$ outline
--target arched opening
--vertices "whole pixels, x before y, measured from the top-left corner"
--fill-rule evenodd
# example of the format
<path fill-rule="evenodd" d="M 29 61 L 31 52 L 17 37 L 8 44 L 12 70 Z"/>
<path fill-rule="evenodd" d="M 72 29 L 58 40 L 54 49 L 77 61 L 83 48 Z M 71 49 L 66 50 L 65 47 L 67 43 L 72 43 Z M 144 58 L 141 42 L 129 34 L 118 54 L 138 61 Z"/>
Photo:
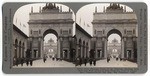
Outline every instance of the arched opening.
<path fill-rule="evenodd" d="M 120 31 L 116 29 L 113 29 L 109 31 L 107 35 L 107 40 L 108 38 L 107 45 L 107 57 L 113 58 L 117 58 L 117 59 L 121 57 L 122 50 L 121 49 L 122 45 L 121 47 L 122 42 L 121 44 L 122 35 Z"/>
<path fill-rule="evenodd" d="M 23 41 L 22 48 L 22 58 L 24 58 L 25 46 Z"/>
<path fill-rule="evenodd" d="M 43 34 L 44 44 L 43 52 L 43 56 L 46 56 L 50 58 L 56 58 L 57 56 L 57 52 L 58 48 L 57 43 L 58 43 L 57 38 L 58 40 L 58 34 L 55 30 L 51 29 L 48 29 L 50 30 L 46 30 Z M 35 54 L 36 57 L 38 54 Z M 35 51 L 35 53 L 36 53 L 36 52 Z"/>
<path fill-rule="evenodd" d="M 85 56 L 85 41 L 83 41 L 83 46 L 82 50 L 83 48 L 82 53 L 82 58 L 86 57 Z"/>
<path fill-rule="evenodd" d="M 14 58 L 17 58 L 17 53 L 18 49 L 17 51 L 18 45 L 18 40 L 16 38 L 15 43 L 14 47 L 15 45 L 14 52 Z"/>
<path fill-rule="evenodd" d="M 18 55 L 18 41 L 19 40 L 15 39 L 14 47 L 13 58 L 13 65 L 16 65 L 18 56 L 17 53 Z"/>
<path fill-rule="evenodd" d="M 81 57 L 81 53 L 82 41 L 83 40 L 79 39 L 79 45 L 78 52 L 78 56 Z"/>
<path fill-rule="evenodd" d="M 19 58 L 21 58 L 21 50 L 22 52 L 21 48 L 22 44 L 21 46 L 21 40 L 19 43 Z"/>
<path fill-rule="evenodd" d="M 87 59 L 88 56 L 88 51 L 89 53 L 88 49 L 89 51 L 88 43 L 87 41 L 86 46 L 86 52 L 85 56 Z"/>

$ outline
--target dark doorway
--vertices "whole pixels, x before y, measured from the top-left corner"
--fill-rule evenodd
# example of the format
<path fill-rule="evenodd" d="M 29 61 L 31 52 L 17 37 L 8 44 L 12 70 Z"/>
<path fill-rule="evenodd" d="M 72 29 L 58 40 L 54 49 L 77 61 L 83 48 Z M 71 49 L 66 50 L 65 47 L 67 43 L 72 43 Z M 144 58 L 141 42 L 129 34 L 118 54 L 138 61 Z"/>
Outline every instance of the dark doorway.
<path fill-rule="evenodd" d="M 131 59 L 131 50 L 127 50 L 127 58 L 130 59 Z"/>
<path fill-rule="evenodd" d="M 67 59 L 67 50 L 63 50 L 63 58 L 66 59 Z"/>
<path fill-rule="evenodd" d="M 97 50 L 98 54 L 97 52 L 98 56 L 99 58 L 100 56 L 100 51 L 102 50 Z"/>
<path fill-rule="evenodd" d="M 38 57 L 37 56 L 37 50 L 34 50 L 34 58 Z"/>

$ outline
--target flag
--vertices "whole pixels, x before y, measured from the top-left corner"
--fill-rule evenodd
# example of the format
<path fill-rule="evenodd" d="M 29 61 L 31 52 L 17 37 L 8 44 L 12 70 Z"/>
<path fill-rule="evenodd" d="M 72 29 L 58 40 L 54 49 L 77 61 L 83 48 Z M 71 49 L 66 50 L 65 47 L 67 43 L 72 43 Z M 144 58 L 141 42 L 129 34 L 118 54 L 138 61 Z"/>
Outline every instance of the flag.
<path fill-rule="evenodd" d="M 23 23 L 23 27 L 27 27 L 24 25 Z"/>
<path fill-rule="evenodd" d="M 20 21 L 20 25 L 21 27 L 21 23 Z"/>
<path fill-rule="evenodd" d="M 20 24 L 20 30 L 23 30 L 21 29 L 22 25 L 21 27 L 21 21 Z"/>
<path fill-rule="evenodd" d="M 81 26 L 81 19 L 80 17 L 79 23 Z"/>
<path fill-rule="evenodd" d="M 87 27 L 90 27 L 89 23 L 88 25 L 87 23 Z"/>
<path fill-rule="evenodd" d="M 17 24 L 17 17 L 16 19 L 16 26 Z"/>
<path fill-rule="evenodd" d="M 84 21 L 84 25 L 85 27 L 85 23 Z"/>

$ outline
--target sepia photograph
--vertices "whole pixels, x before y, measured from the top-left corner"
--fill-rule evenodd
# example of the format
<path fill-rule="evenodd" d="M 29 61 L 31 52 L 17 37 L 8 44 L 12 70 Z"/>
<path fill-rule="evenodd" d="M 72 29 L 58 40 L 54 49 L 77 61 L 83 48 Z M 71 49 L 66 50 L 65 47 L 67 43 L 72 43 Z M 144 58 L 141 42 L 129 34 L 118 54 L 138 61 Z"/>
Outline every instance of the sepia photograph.
<path fill-rule="evenodd" d="M 71 67 L 76 68 L 74 67 L 83 68 L 96 67 L 101 68 L 105 67 L 110 68 L 138 68 L 137 53 L 138 26 L 138 22 L 136 14 L 134 10 L 128 6 L 123 4 L 115 3 L 93 3 L 85 5 L 76 12 L 68 6 L 62 3 L 34 3 L 32 4 L 27 4 L 20 7 L 15 13 L 13 17 L 13 29 L 12 36 L 13 43 L 11 52 L 11 60 L 12 58 L 11 67 L 14 68 L 38 68 L 67 67 Z"/>

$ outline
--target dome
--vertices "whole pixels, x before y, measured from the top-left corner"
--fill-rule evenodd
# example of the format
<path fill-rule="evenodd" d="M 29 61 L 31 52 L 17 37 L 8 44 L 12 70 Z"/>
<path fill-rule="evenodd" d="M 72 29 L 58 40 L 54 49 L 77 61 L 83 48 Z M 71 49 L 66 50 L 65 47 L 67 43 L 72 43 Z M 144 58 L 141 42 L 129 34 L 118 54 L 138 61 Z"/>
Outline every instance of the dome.
<path fill-rule="evenodd" d="M 112 43 L 118 43 L 118 41 L 115 37 L 112 41 Z"/>
<path fill-rule="evenodd" d="M 51 37 L 48 41 L 48 43 L 53 43 L 54 41 Z"/>

